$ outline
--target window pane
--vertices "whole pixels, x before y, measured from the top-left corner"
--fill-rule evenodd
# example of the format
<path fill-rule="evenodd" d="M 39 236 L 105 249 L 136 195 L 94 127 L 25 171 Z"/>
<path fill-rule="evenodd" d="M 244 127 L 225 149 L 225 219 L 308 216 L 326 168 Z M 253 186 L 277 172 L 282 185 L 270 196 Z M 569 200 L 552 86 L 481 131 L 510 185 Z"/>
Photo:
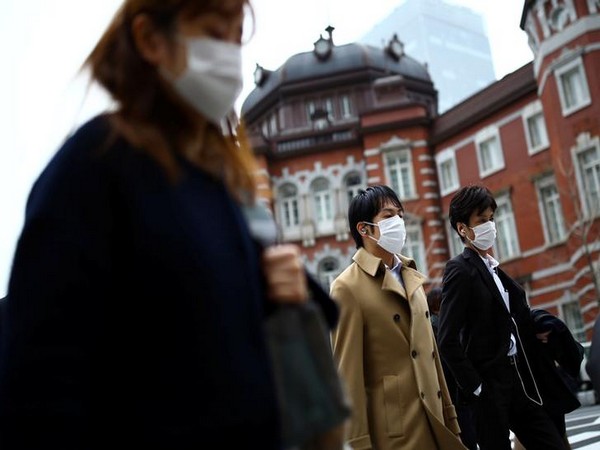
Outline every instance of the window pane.
<path fill-rule="evenodd" d="M 349 117 L 352 115 L 352 111 L 350 99 L 348 95 L 343 95 L 341 98 L 341 113 L 342 117 Z"/>
<path fill-rule="evenodd" d="M 441 170 L 441 181 L 443 190 L 449 189 L 457 185 L 456 177 L 455 164 L 454 159 L 449 159 L 443 162 L 442 162 L 440 166 Z"/>
<path fill-rule="evenodd" d="M 335 259 L 331 258 L 327 258 L 319 263 L 318 270 L 318 278 L 321 284 L 326 291 L 328 291 L 331 283 L 339 273 L 339 264 Z"/>
<path fill-rule="evenodd" d="M 597 148 L 592 148 L 580 153 L 578 156 L 584 183 L 583 192 L 590 214 L 594 215 L 600 212 L 600 156 Z"/>
<path fill-rule="evenodd" d="M 541 113 L 528 118 L 527 123 L 529 132 L 531 147 L 536 148 L 544 144 L 542 132 L 543 122 L 543 117 Z"/>
<path fill-rule="evenodd" d="M 327 111 L 329 119 L 334 117 L 334 112 L 333 103 L 331 99 L 329 98 L 327 98 L 324 103 L 324 109 Z"/>
<path fill-rule="evenodd" d="M 572 333 L 575 338 L 580 341 L 585 341 L 585 336 L 583 320 L 581 312 L 579 305 L 577 301 L 566 303 L 563 305 L 563 309 L 565 316 L 565 321 Z"/>
<path fill-rule="evenodd" d="M 312 116 L 315 111 L 316 107 L 314 102 L 312 101 L 311 101 L 307 103 L 306 107 L 307 119 L 307 123 L 312 123 Z"/>
<path fill-rule="evenodd" d="M 391 187 L 401 199 L 407 197 L 414 197 L 412 175 L 412 168 L 409 157 L 408 151 L 404 151 L 394 155 L 387 156 L 387 162 Z"/>
<path fill-rule="evenodd" d="M 499 150 L 496 136 L 494 137 L 483 141 L 480 144 L 480 155 L 481 161 L 482 171 L 485 172 L 492 170 L 499 166 L 500 159 L 498 154 Z"/>
<path fill-rule="evenodd" d="M 321 178 L 314 181 L 312 185 L 314 208 L 317 222 L 321 223 L 332 220 L 333 215 L 330 195 L 329 190 L 329 183 L 326 178 Z"/>
<path fill-rule="evenodd" d="M 407 226 L 407 233 L 406 242 L 402 253 L 407 256 L 415 260 L 418 270 L 422 273 L 426 274 L 427 270 L 425 256 L 423 249 L 421 231 L 418 226 Z"/>
<path fill-rule="evenodd" d="M 498 253 L 499 260 L 510 258 L 518 254 L 518 246 L 514 216 L 510 205 L 507 200 L 498 202 L 498 207 L 495 213 L 495 219 L 497 231 L 496 249 Z"/>
<path fill-rule="evenodd" d="M 564 221 L 561 207 L 559 194 L 555 184 L 552 181 L 552 184 L 548 184 L 540 188 L 540 196 L 542 201 L 543 213 L 547 230 L 549 243 L 553 243 L 559 241 L 564 237 L 565 231 Z"/>
<path fill-rule="evenodd" d="M 564 73 L 561 77 L 563 88 L 565 104 L 566 108 L 571 108 L 576 106 L 583 102 L 583 93 L 581 73 L 579 67 L 574 67 L 574 68 Z"/>
<path fill-rule="evenodd" d="M 283 226 L 287 228 L 294 227 L 299 225 L 299 211 L 298 206 L 297 191 L 296 187 L 290 184 L 286 184 L 279 189 L 279 194 Z"/>
<path fill-rule="evenodd" d="M 358 194 L 358 192 L 362 187 L 362 179 L 360 175 L 355 173 L 356 174 L 351 174 L 346 177 L 346 182 L 345 182 L 348 202 L 348 205 L 352 198 Z"/>

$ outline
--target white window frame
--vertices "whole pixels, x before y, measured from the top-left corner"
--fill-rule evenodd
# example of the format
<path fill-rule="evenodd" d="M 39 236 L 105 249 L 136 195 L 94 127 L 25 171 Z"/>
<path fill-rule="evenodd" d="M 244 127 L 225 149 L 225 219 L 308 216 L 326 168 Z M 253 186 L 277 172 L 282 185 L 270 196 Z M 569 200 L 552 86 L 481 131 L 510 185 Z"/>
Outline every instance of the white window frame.
<path fill-rule="evenodd" d="M 308 100 L 305 107 L 307 122 L 307 124 L 312 125 L 312 115 L 315 111 L 317 107 L 316 102 L 313 100 Z"/>
<path fill-rule="evenodd" d="M 545 118 L 541 101 L 537 100 L 523 109 L 522 116 L 523 123 L 528 149 L 528 154 L 532 155 L 549 148 L 549 142 Z M 533 122 L 537 127 L 539 135 L 539 142 L 535 146 L 530 125 Z"/>
<path fill-rule="evenodd" d="M 406 231 L 407 235 L 406 240 L 402 254 L 415 260 L 416 265 L 419 272 L 427 276 L 428 272 L 426 253 L 421 225 L 420 223 L 414 223 L 406 222 Z"/>
<path fill-rule="evenodd" d="M 548 19 L 549 24 L 552 29 L 557 33 L 563 31 L 566 27 L 572 20 L 572 13 L 570 9 L 566 4 L 556 4 L 551 10 Z"/>
<path fill-rule="evenodd" d="M 365 189 L 364 180 L 363 176 L 357 171 L 353 171 L 346 174 L 343 180 L 344 192 L 344 206 L 348 209 L 351 199 L 357 195 L 361 189 Z M 358 177 L 361 181 L 357 184 L 348 184 L 349 180 L 354 177 Z"/>
<path fill-rule="evenodd" d="M 323 108 L 328 114 L 328 116 L 329 120 L 333 121 L 335 117 L 335 114 L 334 103 L 331 97 L 326 97 L 323 101 Z"/>
<path fill-rule="evenodd" d="M 512 205 L 509 194 L 499 196 L 496 200 L 497 206 L 494 216 L 497 232 L 497 237 L 494 246 L 494 253 L 499 261 L 506 261 L 520 256 L 520 252 L 519 241 L 516 224 L 514 211 Z M 506 215 L 501 214 L 504 206 L 508 207 Z"/>
<path fill-rule="evenodd" d="M 331 182 L 325 177 L 321 176 L 312 181 L 311 186 L 311 191 L 312 203 L 314 214 L 314 220 L 319 234 L 329 233 L 333 232 L 334 228 L 333 193 L 331 187 Z M 321 182 L 325 186 L 327 186 L 322 190 L 319 185 Z"/>
<path fill-rule="evenodd" d="M 536 181 L 536 189 L 538 197 L 539 210 L 543 227 L 544 235 L 546 244 L 551 245 L 561 242 L 566 238 L 566 227 L 560 196 L 554 175 L 548 175 Z M 554 192 L 549 198 L 544 192 L 549 188 L 554 188 Z M 549 220 L 550 218 L 557 226 L 551 227 Z"/>
<path fill-rule="evenodd" d="M 384 160 L 387 183 L 395 192 L 403 202 L 409 199 L 414 199 L 417 197 L 415 185 L 415 179 L 410 148 L 402 148 L 404 149 L 393 150 L 384 152 Z M 393 172 L 398 172 L 398 183 L 394 182 L 392 175 Z M 403 184 L 400 175 L 404 172 L 408 179 Z"/>
<path fill-rule="evenodd" d="M 340 98 L 340 115 L 342 119 L 347 119 L 353 117 L 353 108 L 351 98 L 349 94 L 342 94 Z"/>
<path fill-rule="evenodd" d="M 285 235 L 287 235 L 291 232 L 299 232 L 300 222 L 301 224 L 300 209 L 300 204 L 298 192 L 298 187 L 292 183 L 285 183 L 278 188 L 277 197 L 278 208 L 280 219 L 280 224 Z M 284 190 L 289 189 L 294 191 L 294 195 L 285 195 Z M 296 224 L 292 219 L 296 218 Z"/>
<path fill-rule="evenodd" d="M 562 113 L 563 117 L 570 115 L 591 104 L 591 98 L 584 65 L 581 56 L 580 56 L 555 69 L 555 78 L 558 90 Z M 570 73 L 578 74 L 580 84 L 576 91 L 577 103 L 571 104 L 567 104 L 567 91 L 565 87 L 565 76 Z"/>
<path fill-rule="evenodd" d="M 568 293 L 566 296 L 567 300 L 560 304 L 561 314 L 566 325 L 567 325 L 575 339 L 582 342 L 586 339 L 585 330 L 585 326 L 583 316 L 581 313 L 581 308 L 578 300 Z"/>
<path fill-rule="evenodd" d="M 456 161 L 455 150 L 453 149 L 446 149 L 435 155 L 438 175 L 440 186 L 440 192 L 441 196 L 447 195 L 457 190 L 460 186 Z"/>
<path fill-rule="evenodd" d="M 458 234 L 452 227 L 449 218 L 446 221 L 446 226 L 448 241 L 448 248 L 450 252 L 450 256 L 451 258 L 458 255 L 462 253 L 464 249 L 464 243 L 460 238 Z"/>
<path fill-rule="evenodd" d="M 479 174 L 482 179 L 505 168 L 505 164 L 499 130 L 497 127 L 491 127 L 479 132 L 476 136 L 476 146 Z M 483 150 L 482 146 L 489 142 L 497 142 L 496 151 L 490 155 L 492 159 L 490 167 L 484 168 L 484 158 L 482 154 Z"/>
<path fill-rule="evenodd" d="M 275 112 L 270 115 L 269 120 L 269 136 L 273 136 L 277 135 L 278 131 L 277 117 L 277 113 Z"/>
<path fill-rule="evenodd" d="M 341 264 L 336 258 L 331 256 L 327 256 L 317 263 L 317 277 L 323 288 L 328 292 L 331 284 L 334 280 L 340 273 Z M 325 268 L 323 266 L 332 262 L 335 266 L 335 268 L 330 270 L 322 270 Z"/>
<path fill-rule="evenodd" d="M 597 136 L 591 140 L 588 134 L 584 134 L 577 137 L 577 144 L 573 149 L 573 157 L 576 170 L 577 187 L 578 187 L 580 202 L 584 215 L 588 218 L 600 216 L 600 138 Z M 581 155 L 589 151 L 594 152 L 596 157 L 593 164 L 582 168 Z M 593 172 L 592 176 L 594 185 L 591 192 L 588 184 L 588 178 L 585 173 L 590 167 Z M 592 205 L 595 199 L 595 205 Z"/>
<path fill-rule="evenodd" d="M 269 123 L 267 119 L 266 119 L 262 122 L 261 127 L 261 132 L 264 137 L 269 137 Z"/>

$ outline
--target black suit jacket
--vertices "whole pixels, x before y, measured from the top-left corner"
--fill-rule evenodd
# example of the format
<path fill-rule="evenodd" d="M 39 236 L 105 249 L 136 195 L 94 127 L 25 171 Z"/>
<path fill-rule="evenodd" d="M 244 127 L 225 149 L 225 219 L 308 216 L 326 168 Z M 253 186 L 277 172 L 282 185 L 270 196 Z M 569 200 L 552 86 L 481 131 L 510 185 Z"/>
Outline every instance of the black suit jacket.
<path fill-rule="evenodd" d="M 498 268 L 498 274 L 509 295 L 510 309 L 509 313 L 491 274 L 480 256 L 473 249 L 465 248 L 464 252 L 447 262 L 443 276 L 442 295 L 439 324 L 438 341 L 440 352 L 462 391 L 468 398 L 489 377 L 493 376 L 494 370 L 500 363 L 505 363 L 509 349 L 511 332 L 515 335 L 519 348 L 519 353 L 523 355 L 523 349 L 519 342 L 520 340 L 525 348 L 531 348 L 534 339 L 533 326 L 524 289 Z"/>

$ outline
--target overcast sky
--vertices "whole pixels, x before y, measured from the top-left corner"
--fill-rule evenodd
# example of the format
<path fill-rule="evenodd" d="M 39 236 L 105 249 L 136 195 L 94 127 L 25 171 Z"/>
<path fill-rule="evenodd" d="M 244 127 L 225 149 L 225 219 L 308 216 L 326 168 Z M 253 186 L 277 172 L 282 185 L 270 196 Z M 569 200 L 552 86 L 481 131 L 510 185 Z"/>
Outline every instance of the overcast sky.
<path fill-rule="evenodd" d="M 34 180 L 65 137 L 72 129 L 105 107 L 108 103 L 102 93 L 93 90 L 86 94 L 85 78 L 77 75 L 79 68 L 120 4 L 122 0 L 0 0 L 0 109 L 0 297 L 6 294 L 9 270 L 16 242 L 22 225 L 26 198 Z M 274 71 L 293 54 L 311 50 L 315 41 L 328 25 L 335 27 L 334 38 L 337 45 L 357 41 L 404 0 L 253 0 L 256 16 L 254 36 L 244 48 L 244 69 L 245 85 L 237 106 L 253 88 L 252 74 L 256 63 Z M 482 14 L 488 33 L 496 75 L 498 79 L 532 60 L 525 33 L 518 27 L 524 0 L 446 0 L 451 3 L 467 6 Z"/>

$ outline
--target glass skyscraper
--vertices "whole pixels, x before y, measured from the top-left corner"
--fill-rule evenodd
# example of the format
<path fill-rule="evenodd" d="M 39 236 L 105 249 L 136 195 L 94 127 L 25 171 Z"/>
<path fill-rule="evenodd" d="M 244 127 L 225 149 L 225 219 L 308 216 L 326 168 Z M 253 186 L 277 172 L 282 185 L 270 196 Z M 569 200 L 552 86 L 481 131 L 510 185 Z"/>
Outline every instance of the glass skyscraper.
<path fill-rule="evenodd" d="M 384 48 L 395 33 L 404 44 L 404 50 L 406 54 L 427 65 L 430 74 L 438 92 L 438 107 L 440 114 L 495 81 L 495 76 L 489 43 L 482 17 L 470 9 L 440 0 L 405 0 L 385 19 L 375 26 L 359 42 Z"/>

